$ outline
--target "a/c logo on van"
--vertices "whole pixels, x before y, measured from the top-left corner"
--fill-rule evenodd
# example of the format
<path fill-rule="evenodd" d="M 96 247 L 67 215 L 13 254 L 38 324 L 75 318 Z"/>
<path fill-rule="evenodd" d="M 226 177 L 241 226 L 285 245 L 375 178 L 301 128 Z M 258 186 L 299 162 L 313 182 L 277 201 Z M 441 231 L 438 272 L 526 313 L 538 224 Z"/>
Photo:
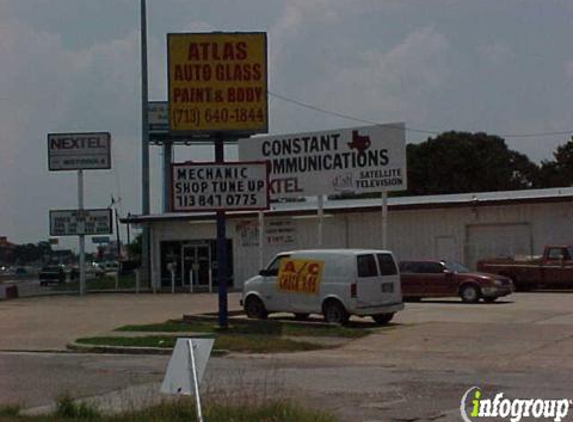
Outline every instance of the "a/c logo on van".
<path fill-rule="evenodd" d="M 293 259 L 285 258 L 281 260 L 277 280 L 277 289 L 288 292 L 312 294 L 318 294 L 324 266 L 324 261 L 313 260 Z"/>

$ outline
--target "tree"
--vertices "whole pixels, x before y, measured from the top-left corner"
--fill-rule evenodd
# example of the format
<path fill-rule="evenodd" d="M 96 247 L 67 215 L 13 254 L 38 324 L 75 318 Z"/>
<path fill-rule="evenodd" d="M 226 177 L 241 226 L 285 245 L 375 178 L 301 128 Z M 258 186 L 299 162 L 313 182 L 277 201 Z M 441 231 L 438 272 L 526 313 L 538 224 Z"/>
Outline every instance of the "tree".
<path fill-rule="evenodd" d="M 540 170 L 540 183 L 545 187 L 563 187 L 573 185 L 573 138 L 565 144 L 557 147 L 557 148 L 553 155 L 555 160 L 553 161 L 543 161 Z"/>
<path fill-rule="evenodd" d="M 127 245 L 127 248 L 129 256 L 133 259 L 139 259 L 141 255 L 142 247 L 142 234 L 138 234 L 133 240 L 130 244 Z"/>
<path fill-rule="evenodd" d="M 14 259 L 16 263 L 21 264 L 27 264 L 32 262 L 36 262 L 43 261 L 52 254 L 52 250 L 51 245 L 47 242 L 40 242 L 37 244 L 29 243 L 16 246 L 14 253 Z"/>
<path fill-rule="evenodd" d="M 419 195 L 459 193 L 522 189 L 537 187 L 539 171 L 539 167 L 524 155 L 509 149 L 502 138 L 484 133 L 452 132 L 443 133 L 420 144 L 408 144 L 407 149 L 409 195 Z"/>

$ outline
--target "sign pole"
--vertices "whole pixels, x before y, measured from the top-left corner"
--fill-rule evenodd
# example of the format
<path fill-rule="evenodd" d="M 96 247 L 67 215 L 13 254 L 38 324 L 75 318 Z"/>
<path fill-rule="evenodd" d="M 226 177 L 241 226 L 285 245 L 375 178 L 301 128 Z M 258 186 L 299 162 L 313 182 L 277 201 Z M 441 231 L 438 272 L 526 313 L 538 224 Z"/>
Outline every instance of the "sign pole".
<path fill-rule="evenodd" d="M 163 211 L 167 212 L 171 211 L 170 206 L 171 177 L 171 171 L 173 144 L 171 140 L 166 140 L 163 146 L 163 150 L 164 154 L 163 159 L 163 177 L 164 181 L 163 192 Z"/>
<path fill-rule="evenodd" d="M 226 239 L 226 226 L 225 211 L 216 211 L 217 240 L 217 273 L 219 305 L 219 326 L 226 329 L 228 325 L 227 304 L 227 262 Z M 216 134 L 215 139 L 215 163 L 220 164 L 224 164 L 224 140 L 221 134 Z"/>
<path fill-rule="evenodd" d="M 324 210 L 324 206 L 323 195 L 319 195 L 317 196 L 318 208 L 318 243 L 317 241 L 318 246 L 322 246 L 323 242 L 323 230 Z"/>
<path fill-rule="evenodd" d="M 79 273 L 80 277 L 80 281 L 79 292 L 80 296 L 84 296 L 86 292 L 86 285 L 85 262 L 85 234 L 79 234 L 79 265 L 80 269 Z M 82 222 L 80 223 L 83 227 L 82 228 L 81 233 L 85 233 L 85 217 L 83 213 L 84 205 L 83 180 L 83 170 L 79 168 L 78 173 L 78 206 L 81 217 Z"/>
<path fill-rule="evenodd" d="M 259 264 L 259 270 L 263 269 L 264 261 L 263 253 L 264 251 L 264 213 L 261 211 L 259 211 L 258 216 L 258 242 Z"/>
<path fill-rule="evenodd" d="M 381 194 L 382 200 L 382 222 L 381 220 L 382 228 L 382 248 L 387 250 L 387 230 L 388 226 L 387 222 L 388 218 L 388 193 L 385 189 Z"/>
<path fill-rule="evenodd" d="M 194 389 L 196 405 L 197 421 L 199 422 L 203 422 L 202 410 L 199 387 L 199 383 L 197 367 L 195 359 L 195 352 L 193 343 L 192 339 L 188 339 L 187 342 L 188 345 L 190 358 L 192 379 L 191 379 Z"/>
<path fill-rule="evenodd" d="M 141 15 L 140 19 L 141 41 L 141 85 L 142 89 L 141 93 L 142 119 L 142 162 L 141 166 L 142 174 L 142 214 L 147 216 L 150 212 L 150 191 L 149 168 L 149 139 L 148 116 L 148 79 L 147 40 L 147 29 L 146 0 L 141 0 L 140 5 L 140 9 Z M 150 278 L 150 234 L 149 225 L 143 224 L 142 239 L 141 265 L 143 282 L 153 284 Z"/>

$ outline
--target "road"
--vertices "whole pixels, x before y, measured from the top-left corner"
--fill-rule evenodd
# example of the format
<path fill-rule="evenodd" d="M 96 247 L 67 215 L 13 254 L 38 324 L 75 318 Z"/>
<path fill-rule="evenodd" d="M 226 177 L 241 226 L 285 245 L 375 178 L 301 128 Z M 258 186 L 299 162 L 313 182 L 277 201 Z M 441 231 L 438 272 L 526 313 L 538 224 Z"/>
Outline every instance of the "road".
<path fill-rule="evenodd" d="M 493 304 L 466 305 L 454 300 L 408 304 L 391 328 L 332 350 L 278 355 L 236 355 L 210 359 L 204 389 L 205 401 L 223 397 L 225 401 L 262 401 L 278 397 L 294 397 L 310 406 L 333 412 L 343 421 L 394 421 L 415 420 L 460 421 L 459 401 L 468 388 L 479 385 L 489 397 L 501 392 L 510 397 L 535 398 L 573 398 L 573 359 L 573 293 L 524 293 L 510 296 L 509 300 Z M 68 392 L 77 397 L 89 397 L 102 405 L 116 408 L 133 406 L 156 399 L 158 384 L 162 379 L 168 357 L 152 356 L 86 355 L 59 353 L 8 352 L 0 352 L 0 403 L 19 402 L 28 408 L 49 405 L 57 394 Z M 214 295 L 163 295 L 138 298 L 133 295 L 102 295 L 83 302 L 80 298 L 68 298 L 67 309 L 61 308 L 63 298 L 42 298 L 0 302 L 0 315 L 53 313 L 56 307 L 73 318 L 83 306 L 88 318 L 100 311 L 102 321 L 75 323 L 83 335 L 100 334 L 131 317 L 138 316 L 138 320 L 153 320 L 181 310 L 176 307 L 198 310 L 216 306 Z M 0 349 L 31 350 L 50 338 L 47 334 L 39 341 L 28 340 L 8 330 L 8 339 L 0 338 Z M 61 342 L 78 334 L 55 330 L 54 338 Z M 104 315 L 106 306 L 114 309 L 115 317 Z M 59 342 L 54 340 L 49 348 L 57 351 Z M 3 333 L 7 319 L 1 318 L 0 329 Z M 146 315 L 138 315 L 144 307 L 150 307 Z M 229 302 L 236 307 L 235 296 Z"/>

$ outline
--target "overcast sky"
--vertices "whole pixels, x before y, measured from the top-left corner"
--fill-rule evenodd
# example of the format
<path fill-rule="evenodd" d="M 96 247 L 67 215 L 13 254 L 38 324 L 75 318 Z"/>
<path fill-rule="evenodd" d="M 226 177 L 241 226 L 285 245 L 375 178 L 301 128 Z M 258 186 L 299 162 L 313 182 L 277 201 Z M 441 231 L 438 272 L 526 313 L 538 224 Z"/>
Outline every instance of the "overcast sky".
<path fill-rule="evenodd" d="M 450 130 L 481 131 L 501 135 L 573 130 L 573 2 L 569 0 L 228 0 L 148 0 L 150 99 L 166 99 L 166 34 L 172 32 L 237 31 L 268 31 L 269 90 L 281 96 L 338 113 L 381 123 L 404 121 L 409 128 L 441 132 Z M 111 195 L 121 198 L 120 213 L 140 213 L 141 140 L 139 0 L 0 0 L 0 233 L 14 242 L 35 242 L 49 238 L 48 210 L 77 207 L 77 178 L 74 172 L 48 172 L 46 134 L 51 132 L 110 131 L 113 138 L 113 170 L 85 172 L 85 207 L 108 207 Z M 358 126 L 358 122 L 313 111 L 272 96 L 269 100 L 270 133 L 291 133 Z M 505 138 L 510 146 L 537 161 L 550 158 L 556 146 L 565 143 L 571 135 Z M 160 167 L 161 149 L 151 147 L 152 212 L 161 212 Z M 211 158 L 208 147 L 177 149 L 175 160 Z M 408 130 L 407 142 L 420 142 L 430 135 Z M 70 239 L 62 244 L 77 245 Z"/>

